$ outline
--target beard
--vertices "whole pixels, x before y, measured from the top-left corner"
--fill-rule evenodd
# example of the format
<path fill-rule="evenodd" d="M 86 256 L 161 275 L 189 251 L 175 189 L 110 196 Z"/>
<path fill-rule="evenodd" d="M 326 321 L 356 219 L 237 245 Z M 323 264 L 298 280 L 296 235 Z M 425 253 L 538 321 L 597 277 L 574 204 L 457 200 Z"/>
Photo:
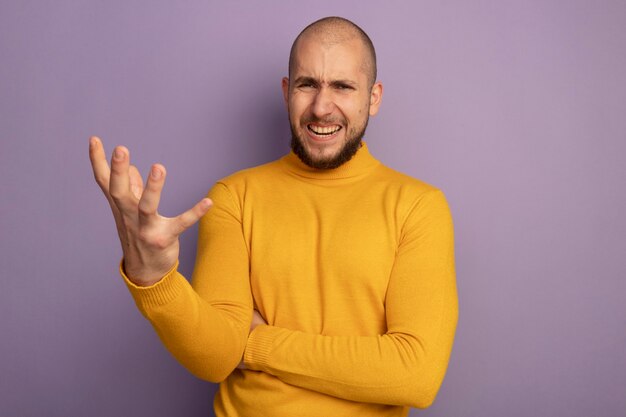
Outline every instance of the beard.
<path fill-rule="evenodd" d="M 350 130 L 346 135 L 346 140 L 340 150 L 336 154 L 327 157 L 317 158 L 310 154 L 303 145 L 303 141 L 298 134 L 293 123 L 290 122 L 291 132 L 292 136 L 291 141 L 291 149 L 299 158 L 303 163 L 312 168 L 324 170 L 334 169 L 339 167 L 349 161 L 356 153 L 362 145 L 362 140 L 366 130 L 369 118 L 367 118 L 363 126 L 359 131 L 355 128 Z M 307 123 L 315 122 L 317 120 L 308 120 Z"/>

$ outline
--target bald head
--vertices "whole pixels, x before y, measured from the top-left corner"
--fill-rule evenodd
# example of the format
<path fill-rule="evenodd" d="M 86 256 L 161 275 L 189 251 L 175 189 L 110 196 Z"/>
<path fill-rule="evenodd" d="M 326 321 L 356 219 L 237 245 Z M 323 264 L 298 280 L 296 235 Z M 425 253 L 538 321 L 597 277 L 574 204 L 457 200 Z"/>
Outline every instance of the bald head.
<path fill-rule="evenodd" d="M 301 32 L 295 40 L 291 48 L 289 60 L 289 68 L 290 78 L 295 65 L 298 52 L 298 44 L 304 39 L 312 39 L 330 46 L 342 43 L 356 39 L 360 41 L 363 46 L 365 56 L 361 65 L 363 72 L 367 75 L 370 88 L 375 83 L 377 75 L 376 58 L 375 50 L 372 42 L 369 37 L 362 29 L 352 22 L 346 19 L 339 17 L 326 17 L 312 23 Z"/>

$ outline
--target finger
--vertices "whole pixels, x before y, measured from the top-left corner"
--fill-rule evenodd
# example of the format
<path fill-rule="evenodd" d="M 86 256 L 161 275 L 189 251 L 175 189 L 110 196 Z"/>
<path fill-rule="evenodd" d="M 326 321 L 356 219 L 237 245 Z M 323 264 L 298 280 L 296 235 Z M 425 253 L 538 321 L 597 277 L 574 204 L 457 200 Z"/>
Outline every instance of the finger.
<path fill-rule="evenodd" d="M 130 181 L 130 185 L 131 191 L 137 200 L 140 200 L 144 187 L 143 181 L 141 175 L 138 170 L 136 166 L 130 164 L 129 171 Z"/>
<path fill-rule="evenodd" d="M 150 220 L 151 217 L 157 214 L 158 207 L 162 190 L 164 185 L 166 173 L 165 167 L 159 164 L 154 164 L 151 169 L 144 191 L 139 202 L 139 207 L 140 221 L 145 223 Z"/>
<path fill-rule="evenodd" d="M 251 323 L 251 331 L 259 325 L 267 324 L 266 320 L 263 317 L 257 310 L 253 310 L 253 315 Z"/>
<path fill-rule="evenodd" d="M 175 223 L 175 227 L 174 234 L 179 235 L 194 224 L 203 216 L 208 212 L 213 203 L 209 198 L 204 198 L 193 207 L 192 208 L 173 219 Z"/>
<path fill-rule="evenodd" d="M 111 162 L 111 170 L 109 186 L 109 192 L 115 203 L 122 213 L 131 211 L 136 201 L 130 190 L 130 185 L 129 164 L 130 158 L 128 149 L 122 146 L 117 146 L 114 150 Z"/>
<path fill-rule="evenodd" d="M 95 180 L 108 198 L 110 174 L 110 170 L 102 142 L 97 136 L 91 136 L 89 143 L 89 155 Z"/>
<path fill-rule="evenodd" d="M 119 233 L 122 224 L 121 217 L 119 210 L 113 201 L 109 193 L 110 170 L 102 142 L 97 136 L 91 136 L 90 141 L 89 152 L 91 163 L 96 181 L 101 188 L 111 208 L 112 213 Z M 122 239 L 122 234 L 120 234 L 120 239 Z"/>

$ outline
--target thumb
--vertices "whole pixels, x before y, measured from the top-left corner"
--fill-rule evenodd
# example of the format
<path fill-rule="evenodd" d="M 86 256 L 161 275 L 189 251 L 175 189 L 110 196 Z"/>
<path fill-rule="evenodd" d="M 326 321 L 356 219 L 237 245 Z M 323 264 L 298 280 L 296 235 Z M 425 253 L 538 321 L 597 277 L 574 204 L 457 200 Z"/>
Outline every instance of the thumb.
<path fill-rule="evenodd" d="M 204 198 L 193 207 L 175 218 L 176 228 L 175 234 L 179 235 L 187 229 L 196 223 L 201 217 L 205 215 L 213 204 L 212 200 L 208 198 Z"/>

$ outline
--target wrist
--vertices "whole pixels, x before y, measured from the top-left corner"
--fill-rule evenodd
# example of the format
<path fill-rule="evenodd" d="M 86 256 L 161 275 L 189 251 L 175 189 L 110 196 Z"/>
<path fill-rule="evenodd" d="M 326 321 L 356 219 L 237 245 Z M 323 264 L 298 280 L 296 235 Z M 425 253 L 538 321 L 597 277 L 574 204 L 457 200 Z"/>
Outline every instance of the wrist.
<path fill-rule="evenodd" d="M 120 271 L 124 277 L 133 284 L 139 287 L 149 287 L 155 285 L 168 275 L 171 274 L 176 268 L 179 262 L 175 262 L 174 265 L 164 269 L 154 270 L 148 268 L 134 267 L 129 267 L 126 259 L 123 258 L 120 265 Z"/>

